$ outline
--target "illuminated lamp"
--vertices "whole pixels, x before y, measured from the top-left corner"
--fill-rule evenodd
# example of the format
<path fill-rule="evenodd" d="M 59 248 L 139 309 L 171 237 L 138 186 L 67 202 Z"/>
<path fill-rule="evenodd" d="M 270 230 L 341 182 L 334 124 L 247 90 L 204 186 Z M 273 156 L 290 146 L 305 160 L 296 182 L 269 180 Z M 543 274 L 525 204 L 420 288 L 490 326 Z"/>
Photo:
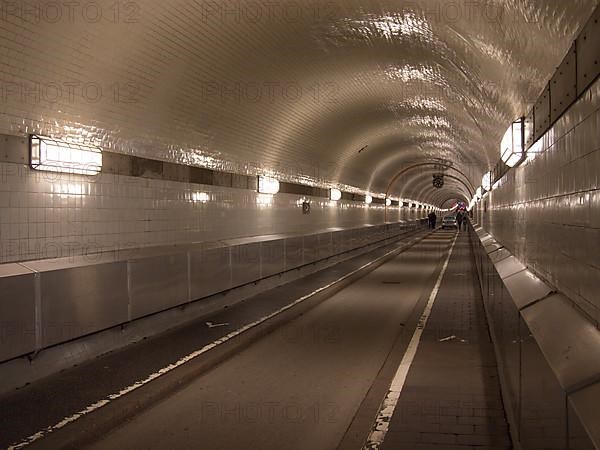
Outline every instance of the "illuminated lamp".
<path fill-rule="evenodd" d="M 43 171 L 90 175 L 96 175 L 102 170 L 102 152 L 100 148 L 93 146 L 72 143 L 52 138 L 33 135 L 30 138 L 30 165 L 32 169 Z"/>

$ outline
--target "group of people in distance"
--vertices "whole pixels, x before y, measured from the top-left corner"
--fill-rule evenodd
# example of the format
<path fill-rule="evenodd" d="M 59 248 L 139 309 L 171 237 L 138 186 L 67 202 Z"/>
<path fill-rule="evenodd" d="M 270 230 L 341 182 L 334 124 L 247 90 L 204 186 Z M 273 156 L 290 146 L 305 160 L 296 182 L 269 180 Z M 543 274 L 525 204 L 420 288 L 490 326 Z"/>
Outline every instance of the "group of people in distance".
<path fill-rule="evenodd" d="M 457 227 L 459 231 L 466 230 L 467 218 L 467 213 L 461 210 L 456 213 L 456 219 Z M 428 215 L 429 225 L 429 229 L 435 229 L 437 224 L 437 215 L 433 211 Z"/>

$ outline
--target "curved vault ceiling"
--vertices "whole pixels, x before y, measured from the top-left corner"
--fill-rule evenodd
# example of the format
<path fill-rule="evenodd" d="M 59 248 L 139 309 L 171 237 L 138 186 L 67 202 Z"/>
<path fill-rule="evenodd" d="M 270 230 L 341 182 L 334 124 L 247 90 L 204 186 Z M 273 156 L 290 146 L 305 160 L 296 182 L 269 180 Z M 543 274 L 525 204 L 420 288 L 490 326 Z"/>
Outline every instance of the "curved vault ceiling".
<path fill-rule="evenodd" d="M 257 173 L 266 167 L 286 174 L 290 180 L 319 179 L 382 194 L 401 168 L 420 161 L 444 160 L 461 167 L 477 187 L 486 168 L 498 160 L 498 144 L 510 121 L 527 112 L 598 1 L 592 0 L 429 1 L 404 2 L 388 0 L 322 2 L 316 14 L 313 0 L 276 3 L 291 6 L 286 16 L 281 8 L 262 9 L 260 19 L 249 20 L 248 2 L 211 2 L 238 12 L 206 11 L 206 2 L 144 0 L 132 16 L 134 23 L 109 19 L 114 0 L 99 2 L 105 15 L 98 23 L 81 20 L 77 14 L 74 21 L 28 23 L 9 17 L 0 24 L 3 52 L 1 76 L 4 82 L 50 83 L 94 83 L 104 90 L 98 102 L 83 98 L 77 87 L 73 98 L 63 94 L 59 100 L 23 101 L 10 95 L 4 102 L 0 125 L 4 133 L 17 134 L 36 132 L 93 142 L 114 151 L 181 163 Z M 430 173 L 397 182 L 391 194 L 441 202 L 449 196 L 466 197 L 465 188 L 455 180 L 448 180 L 443 195 L 432 191 Z M 229 91 L 224 102 L 219 95 L 206 95 L 218 83 L 217 91 L 239 87 L 240 99 Z M 114 98 L 114 84 L 120 86 L 120 97 Z M 257 102 L 257 86 L 263 94 Z M 302 94 L 294 100 L 300 86 Z"/>

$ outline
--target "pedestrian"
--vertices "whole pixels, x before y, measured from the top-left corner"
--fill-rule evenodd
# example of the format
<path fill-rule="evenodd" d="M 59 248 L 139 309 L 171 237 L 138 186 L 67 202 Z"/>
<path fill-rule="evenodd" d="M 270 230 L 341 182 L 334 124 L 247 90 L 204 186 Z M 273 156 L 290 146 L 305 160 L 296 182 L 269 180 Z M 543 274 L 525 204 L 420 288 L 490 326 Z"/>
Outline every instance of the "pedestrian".
<path fill-rule="evenodd" d="M 462 225 L 464 221 L 464 213 L 461 211 L 460 210 L 457 214 L 456 218 L 458 227 L 458 231 L 461 231 L 462 229 Z"/>
<path fill-rule="evenodd" d="M 463 231 L 467 231 L 467 221 L 468 223 L 469 218 L 468 214 L 465 212 L 463 212 Z"/>
<path fill-rule="evenodd" d="M 432 211 L 428 216 L 429 221 L 429 225 L 430 229 L 435 229 L 436 227 L 437 217 L 435 213 L 435 212 Z"/>

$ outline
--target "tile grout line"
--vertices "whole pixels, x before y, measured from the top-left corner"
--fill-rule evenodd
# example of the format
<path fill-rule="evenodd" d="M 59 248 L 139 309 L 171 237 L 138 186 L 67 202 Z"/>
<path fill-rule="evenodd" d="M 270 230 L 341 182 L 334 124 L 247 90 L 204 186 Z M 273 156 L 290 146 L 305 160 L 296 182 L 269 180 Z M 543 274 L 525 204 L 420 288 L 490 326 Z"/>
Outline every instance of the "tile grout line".
<path fill-rule="evenodd" d="M 446 271 L 454 248 L 458 237 L 458 233 L 454 239 L 436 283 L 431 293 L 424 311 L 421 316 L 410 342 L 399 366 L 395 374 L 385 398 L 380 407 L 374 424 L 363 450 L 376 450 L 380 448 L 383 443 L 389 428 L 390 423 L 398 402 L 409 371 L 417 351 L 421 337 L 431 313 L 436 298 Z"/>

